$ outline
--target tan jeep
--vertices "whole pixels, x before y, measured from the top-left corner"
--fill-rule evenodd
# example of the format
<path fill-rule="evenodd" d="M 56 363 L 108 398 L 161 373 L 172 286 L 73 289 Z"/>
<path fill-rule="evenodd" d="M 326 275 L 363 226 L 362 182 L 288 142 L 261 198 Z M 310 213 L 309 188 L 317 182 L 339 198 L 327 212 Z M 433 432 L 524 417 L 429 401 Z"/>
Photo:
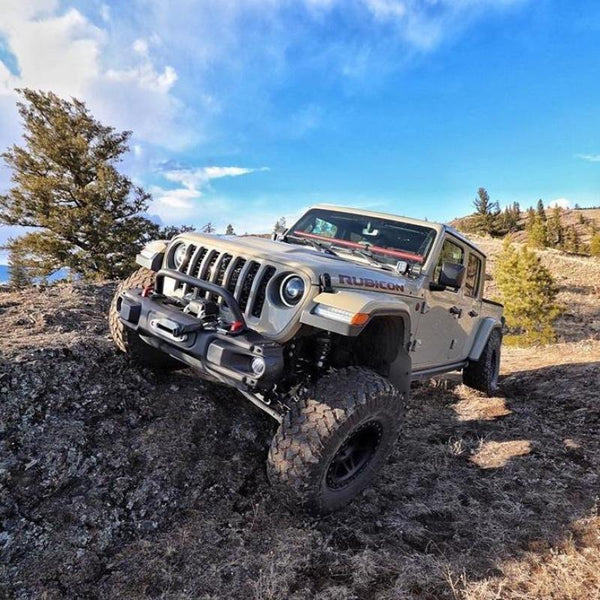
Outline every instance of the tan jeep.
<path fill-rule="evenodd" d="M 462 369 L 464 384 L 491 395 L 497 387 L 503 325 L 502 306 L 482 298 L 485 274 L 485 254 L 448 226 L 375 212 L 324 205 L 308 210 L 291 228 L 271 240 L 254 237 L 218 236 L 188 232 L 168 241 L 153 241 L 136 257 L 141 268 L 119 286 L 110 310 L 110 330 L 118 347 L 144 366 L 165 370 L 190 366 L 203 378 L 233 387 L 279 422 L 268 457 L 268 478 L 288 500 L 321 514 L 341 507 L 367 485 L 385 460 L 398 436 L 412 380 Z"/>

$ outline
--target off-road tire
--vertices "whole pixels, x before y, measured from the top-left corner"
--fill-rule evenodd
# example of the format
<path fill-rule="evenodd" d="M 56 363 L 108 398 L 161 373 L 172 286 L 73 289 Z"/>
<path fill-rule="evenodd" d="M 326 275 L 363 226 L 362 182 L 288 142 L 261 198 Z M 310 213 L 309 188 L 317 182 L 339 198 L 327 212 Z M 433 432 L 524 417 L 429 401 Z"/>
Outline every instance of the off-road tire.
<path fill-rule="evenodd" d="M 300 507 L 314 514 L 325 514 L 343 507 L 368 485 L 387 459 L 398 436 L 403 419 L 404 399 L 399 391 L 385 378 L 368 369 L 360 367 L 349 367 L 331 373 L 321 378 L 309 393 L 289 410 L 273 439 L 268 456 L 267 471 L 270 482 L 281 499 L 291 507 Z M 368 461 L 342 485 L 338 485 L 343 474 L 339 472 L 345 454 L 356 442 L 364 444 L 364 453 L 370 448 L 371 455 Z"/>
<path fill-rule="evenodd" d="M 479 360 L 470 362 L 463 370 L 463 383 L 467 386 L 480 391 L 489 396 L 494 396 L 498 390 L 498 379 L 500 364 L 502 334 L 499 329 L 494 329 L 491 333 L 486 344 Z"/>
<path fill-rule="evenodd" d="M 155 272 L 145 268 L 140 268 L 118 285 L 109 310 L 109 328 L 111 336 L 117 347 L 123 352 L 127 354 L 136 365 L 160 372 L 165 372 L 185 368 L 184 364 L 145 343 L 136 332 L 123 325 L 119 317 L 119 304 L 121 295 L 125 290 L 133 288 L 143 288 L 154 284 L 155 278 Z"/>

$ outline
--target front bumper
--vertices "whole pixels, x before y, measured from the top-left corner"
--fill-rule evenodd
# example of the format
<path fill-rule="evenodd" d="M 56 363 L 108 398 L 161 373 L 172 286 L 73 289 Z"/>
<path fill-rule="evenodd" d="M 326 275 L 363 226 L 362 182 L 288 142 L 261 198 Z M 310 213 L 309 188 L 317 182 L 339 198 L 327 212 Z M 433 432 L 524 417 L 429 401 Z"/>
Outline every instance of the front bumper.
<path fill-rule="evenodd" d="M 192 367 L 202 376 L 239 388 L 266 389 L 279 379 L 283 369 L 283 346 L 265 338 L 256 332 L 245 328 L 234 335 L 222 330 L 204 329 L 197 318 L 181 311 L 166 297 L 160 294 L 146 295 L 138 288 L 126 291 L 119 300 L 119 315 L 123 324 L 138 333 L 146 343 Z M 208 289 L 206 282 L 194 280 L 195 286 Z M 239 307 L 229 305 L 230 312 L 239 314 Z M 166 276 L 174 276 L 170 273 L 158 272 Z M 215 292 L 213 283 L 208 291 Z M 236 300 L 229 298 L 228 304 Z"/>

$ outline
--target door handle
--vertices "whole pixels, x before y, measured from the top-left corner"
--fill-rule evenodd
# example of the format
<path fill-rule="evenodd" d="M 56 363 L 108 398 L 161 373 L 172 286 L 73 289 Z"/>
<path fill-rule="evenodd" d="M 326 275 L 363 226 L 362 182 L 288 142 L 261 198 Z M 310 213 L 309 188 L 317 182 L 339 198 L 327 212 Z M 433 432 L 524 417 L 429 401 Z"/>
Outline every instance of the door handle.
<path fill-rule="evenodd" d="M 478 313 L 474 310 L 470 310 L 472 311 L 469 311 L 468 315 L 473 318 L 478 316 Z"/>
<path fill-rule="evenodd" d="M 459 319 L 462 314 L 462 309 L 459 308 L 455 306 L 452 306 L 449 310 L 450 313 L 458 316 Z"/>

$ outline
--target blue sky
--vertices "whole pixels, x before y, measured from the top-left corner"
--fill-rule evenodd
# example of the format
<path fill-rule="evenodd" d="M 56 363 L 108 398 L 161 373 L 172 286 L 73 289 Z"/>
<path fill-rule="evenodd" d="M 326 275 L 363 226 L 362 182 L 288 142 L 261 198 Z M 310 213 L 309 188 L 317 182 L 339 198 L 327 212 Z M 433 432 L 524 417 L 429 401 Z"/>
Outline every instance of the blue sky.
<path fill-rule="evenodd" d="M 38 0 L 0 0 L 0 148 L 20 139 L 13 87 L 27 86 L 83 98 L 98 118 L 119 128 L 133 130 L 132 151 L 121 167 L 154 194 L 149 213 L 166 223 L 215 224 L 222 231 L 230 221 L 238 232 L 267 231 L 279 216 L 293 217 L 317 201 L 346 204 L 443 221 L 469 212 L 478 186 L 484 186 L 502 205 L 517 201 L 526 206 L 542 198 L 548 203 L 600 205 L 600 3 L 590 1 L 522 0 L 182 0 L 176 3 L 147 0 L 121 2 Z M 9 172 L 0 169 L 0 190 L 9 187 Z M 0 242 L 16 231 L 0 227 Z"/>

